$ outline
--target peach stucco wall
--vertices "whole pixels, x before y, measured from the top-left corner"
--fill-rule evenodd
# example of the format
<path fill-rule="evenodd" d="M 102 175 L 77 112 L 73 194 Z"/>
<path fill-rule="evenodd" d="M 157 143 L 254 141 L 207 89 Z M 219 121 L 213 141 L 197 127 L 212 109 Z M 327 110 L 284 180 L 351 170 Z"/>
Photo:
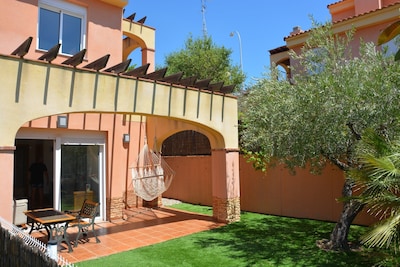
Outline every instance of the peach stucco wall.
<path fill-rule="evenodd" d="M 244 158 L 240 156 L 240 190 L 241 210 L 273 215 L 313 219 L 336 222 L 341 214 L 342 204 L 336 199 L 340 198 L 344 180 L 343 172 L 334 166 L 329 166 L 319 175 L 315 175 L 304 169 L 297 170 L 296 175 L 290 174 L 287 169 L 280 166 L 269 169 L 267 173 L 255 170 Z M 193 157 L 166 157 L 166 161 L 177 173 L 168 191 L 163 194 L 164 197 L 173 198 L 194 204 L 211 205 L 212 201 L 211 174 L 211 157 L 203 156 Z M 363 211 L 356 218 L 354 224 L 369 225 L 377 220 Z"/>
<path fill-rule="evenodd" d="M 9 189 L 14 187 L 13 186 L 14 181 L 11 179 L 5 179 L 5 177 L 13 177 L 14 173 L 13 169 L 8 167 L 14 165 L 14 147 L 0 147 L 0 167 L 2 171 L 2 175 L 0 191 L 0 197 L 1 217 L 6 218 L 13 218 L 13 209 L 7 209 L 3 208 L 13 206 L 12 199 L 13 194 L 13 190 Z"/>
<path fill-rule="evenodd" d="M 169 166 L 176 172 L 176 174 L 169 188 L 163 195 L 165 197 L 176 199 L 186 202 L 205 205 L 212 206 L 212 190 L 211 167 L 211 156 L 194 156 L 192 157 L 164 157 Z"/>
<path fill-rule="evenodd" d="M 340 198 L 344 182 L 344 173 L 335 166 L 327 166 L 320 175 L 311 174 L 307 169 L 297 169 L 295 176 L 282 166 L 278 166 L 271 168 L 265 173 L 256 170 L 243 158 L 241 158 L 240 165 L 241 209 L 244 210 L 274 215 L 314 219 L 328 221 L 337 221 L 342 210 L 342 203 L 337 199 Z M 359 224 L 370 224 L 377 220 L 363 212 L 356 217 L 354 223 Z"/>
<path fill-rule="evenodd" d="M 328 6 L 329 9 L 332 16 L 332 21 L 336 22 L 342 20 L 361 15 L 393 4 L 398 3 L 398 0 L 346 0 L 342 1 L 338 1 Z"/>
<path fill-rule="evenodd" d="M 117 64 L 122 61 L 122 35 L 121 26 L 122 10 L 121 8 L 109 5 L 97 0 L 88 0 L 90 1 L 85 1 L 90 8 L 88 10 L 88 19 L 87 42 L 88 48 L 86 57 L 92 61 L 107 54 L 111 55 L 109 62 L 109 66 Z M 118 44 L 118 39 L 121 42 Z M 110 40 L 114 40 L 111 43 Z"/>
<path fill-rule="evenodd" d="M 86 44 L 87 52 L 85 58 L 84 64 L 97 59 L 107 54 L 111 55 L 108 64 L 110 66 L 120 63 L 122 60 L 122 32 L 121 28 L 122 8 L 111 5 L 101 1 L 93 0 L 76 0 L 75 3 L 87 8 L 87 15 Z M 0 8 L 9 10 L 9 12 L 1 12 L 0 21 L 0 40 L 8 39 L 8 42 L 0 42 L 0 50 L 5 54 L 8 50 L 10 54 L 20 44 L 30 36 L 33 37 L 31 48 L 26 57 L 33 58 L 39 58 L 44 52 L 36 50 L 37 44 L 37 40 L 38 0 L 26 0 L 22 1 L 16 0 L 2 0 Z M 53 62 L 60 63 L 66 60 L 68 56 L 59 55 Z M 25 18 L 29 18 L 29 23 L 26 22 Z"/>
<path fill-rule="evenodd" d="M 378 39 L 378 35 L 393 22 L 398 20 L 400 15 L 400 0 L 345 0 L 343 1 L 338 1 L 328 6 L 333 24 L 333 30 L 335 34 L 343 34 L 355 29 L 355 33 L 351 45 L 353 55 L 357 56 L 359 52 L 360 42 L 371 42 L 376 43 Z M 288 36 L 284 38 L 287 48 L 298 53 L 300 52 L 309 35 L 310 31 L 302 31 L 300 32 L 293 32 Z M 296 69 L 296 61 L 290 58 L 288 50 L 271 54 L 270 59 L 271 65 L 290 59 L 290 65 Z M 286 67 L 287 71 L 290 68 Z"/>
<path fill-rule="evenodd" d="M 105 193 L 106 199 L 117 198 L 123 198 L 127 187 L 131 184 L 131 176 L 130 169 L 136 161 L 139 152 L 137 147 L 140 143 L 141 147 L 144 142 L 144 135 L 140 128 L 144 128 L 143 124 L 144 120 L 140 125 L 140 116 L 133 115 L 107 114 L 80 113 L 78 114 L 68 114 L 68 131 L 57 129 L 56 123 L 57 121 L 57 116 L 46 117 L 31 121 L 22 126 L 21 130 L 28 131 L 40 129 L 48 131 L 57 131 L 61 134 L 67 134 L 72 131 L 79 131 L 84 138 L 85 132 L 90 131 L 102 132 L 106 138 L 105 142 L 107 146 L 106 156 L 107 154 L 105 181 L 106 186 Z M 127 143 L 123 143 L 123 134 L 130 134 L 131 142 Z M 107 212 L 107 216 L 111 215 Z"/>
<path fill-rule="evenodd" d="M 340 195 L 343 184 L 343 174 L 338 170 L 331 166 L 325 169 L 321 175 L 314 175 L 305 169 L 300 169 L 296 170 L 296 175 L 290 174 L 287 169 L 281 166 L 272 167 L 265 173 L 253 169 L 252 165 L 248 163 L 242 157 L 240 170 L 242 177 L 241 183 L 242 201 L 242 208 L 246 210 L 263 213 L 295 217 L 304 217 L 331 221 L 336 219 L 340 209 L 336 200 Z"/>

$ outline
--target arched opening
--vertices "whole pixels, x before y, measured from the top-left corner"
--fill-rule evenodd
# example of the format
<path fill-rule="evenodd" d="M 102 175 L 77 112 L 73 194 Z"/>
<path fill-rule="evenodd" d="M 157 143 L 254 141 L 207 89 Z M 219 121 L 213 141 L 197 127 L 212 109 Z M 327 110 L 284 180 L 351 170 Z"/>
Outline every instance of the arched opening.
<path fill-rule="evenodd" d="M 185 130 L 174 134 L 163 141 L 162 146 L 162 155 L 171 167 L 176 173 L 174 180 L 171 184 L 170 188 L 162 195 L 167 198 L 176 199 L 185 202 L 209 206 L 213 205 L 212 180 L 212 164 L 211 147 L 210 142 L 207 136 L 199 132 L 192 130 Z"/>
<path fill-rule="evenodd" d="M 290 80 L 291 76 L 290 65 L 290 59 L 288 58 L 277 63 L 277 67 L 280 73 L 281 73 L 281 77 L 286 79 L 289 80 Z"/>
<path fill-rule="evenodd" d="M 185 130 L 187 131 L 182 131 L 175 134 L 171 136 L 164 141 L 162 145 L 162 152 L 163 156 L 179 156 L 202 155 L 211 155 L 211 148 L 210 143 L 207 136 L 195 131 L 191 130 Z"/>

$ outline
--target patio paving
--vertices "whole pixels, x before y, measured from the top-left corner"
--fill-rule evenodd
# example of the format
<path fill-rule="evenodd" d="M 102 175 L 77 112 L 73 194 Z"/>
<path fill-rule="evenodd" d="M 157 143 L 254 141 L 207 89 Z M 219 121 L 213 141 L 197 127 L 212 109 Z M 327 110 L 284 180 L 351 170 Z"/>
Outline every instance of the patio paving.
<path fill-rule="evenodd" d="M 154 209 L 144 209 L 130 210 L 126 212 L 126 220 L 121 220 L 109 222 L 100 222 L 95 224 L 95 230 L 101 242 L 97 244 L 91 232 L 89 232 L 87 240 L 83 240 L 79 242 L 78 247 L 73 247 L 73 252 L 68 253 L 67 245 L 63 242 L 58 249 L 58 253 L 71 263 L 76 263 L 82 261 L 93 259 L 158 243 L 199 232 L 216 228 L 225 224 L 215 222 L 212 217 L 204 215 L 182 211 L 167 207 Z M 33 232 L 32 235 L 44 242 L 47 242 L 47 236 L 46 231 Z M 76 237 L 76 228 L 68 229 L 71 245 Z"/>

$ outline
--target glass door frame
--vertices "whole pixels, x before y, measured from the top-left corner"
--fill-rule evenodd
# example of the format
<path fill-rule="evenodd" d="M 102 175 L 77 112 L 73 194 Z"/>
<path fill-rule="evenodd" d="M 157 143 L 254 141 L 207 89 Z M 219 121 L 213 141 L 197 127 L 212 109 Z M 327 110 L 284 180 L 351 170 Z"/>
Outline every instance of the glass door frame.
<path fill-rule="evenodd" d="M 106 218 L 106 205 L 105 196 L 106 184 L 105 180 L 106 168 L 106 134 L 102 132 L 77 131 L 71 130 L 67 132 L 61 132 L 57 130 L 33 129 L 21 128 L 16 135 L 15 139 L 28 139 L 53 140 L 53 173 L 51 174 L 53 178 L 53 206 L 56 210 L 61 208 L 61 144 L 81 145 L 100 145 L 99 158 L 99 189 L 100 211 L 100 216 L 96 219 L 103 222 Z"/>
<path fill-rule="evenodd" d="M 100 210 L 100 214 L 97 220 L 105 220 L 105 195 L 105 181 L 104 177 L 105 171 L 105 144 L 103 138 L 82 138 L 70 137 L 66 136 L 64 137 L 57 137 L 55 140 L 55 147 L 54 151 L 55 155 L 54 157 L 55 161 L 54 164 L 55 168 L 55 172 L 54 177 L 55 177 L 54 198 L 54 205 L 57 209 L 61 209 L 61 149 L 62 145 L 94 145 L 99 146 L 99 190 Z"/>

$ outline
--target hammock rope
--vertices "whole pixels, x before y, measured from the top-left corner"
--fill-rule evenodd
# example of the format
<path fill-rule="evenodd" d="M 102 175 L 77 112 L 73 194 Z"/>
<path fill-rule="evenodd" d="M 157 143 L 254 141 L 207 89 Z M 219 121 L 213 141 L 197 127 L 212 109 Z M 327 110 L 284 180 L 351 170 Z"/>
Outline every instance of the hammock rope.
<path fill-rule="evenodd" d="M 154 199 L 159 196 L 168 189 L 175 175 L 175 173 L 160 155 L 156 153 L 149 149 L 146 142 L 139 154 L 138 159 L 136 165 L 132 169 L 132 180 L 135 193 L 140 197 L 146 201 L 150 201 Z"/>

